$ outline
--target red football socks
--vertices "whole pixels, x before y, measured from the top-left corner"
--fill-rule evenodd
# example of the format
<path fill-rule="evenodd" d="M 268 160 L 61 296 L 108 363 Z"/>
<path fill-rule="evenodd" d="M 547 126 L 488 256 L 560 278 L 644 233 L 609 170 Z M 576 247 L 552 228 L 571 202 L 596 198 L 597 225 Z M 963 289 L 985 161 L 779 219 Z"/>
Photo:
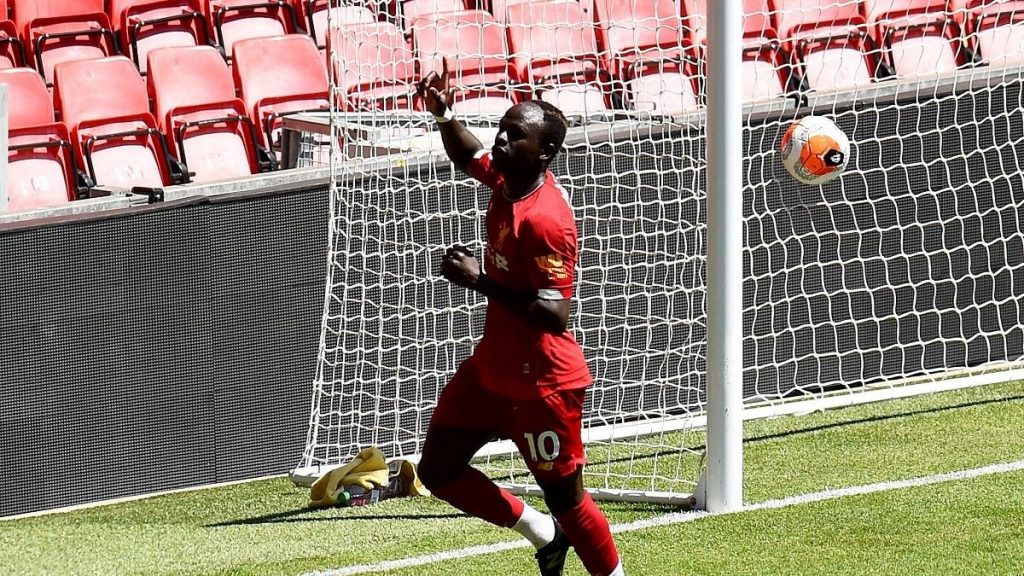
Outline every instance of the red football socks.
<path fill-rule="evenodd" d="M 589 573 L 593 575 L 608 576 L 619 566 L 619 558 L 607 520 L 590 496 L 586 494 L 582 502 L 574 508 L 556 516 L 557 520 Z"/>
<path fill-rule="evenodd" d="M 457 479 L 432 489 L 433 494 L 466 513 L 501 527 L 510 528 L 516 524 L 523 512 L 524 504 L 521 500 L 507 491 L 496 486 L 488 477 L 478 470 L 467 466 Z"/>

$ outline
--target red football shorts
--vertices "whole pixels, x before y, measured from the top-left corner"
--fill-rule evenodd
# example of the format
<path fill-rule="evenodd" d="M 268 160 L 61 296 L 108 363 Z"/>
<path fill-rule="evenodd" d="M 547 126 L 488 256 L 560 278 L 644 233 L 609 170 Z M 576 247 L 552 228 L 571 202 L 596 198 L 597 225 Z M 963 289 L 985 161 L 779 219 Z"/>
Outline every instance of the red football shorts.
<path fill-rule="evenodd" d="M 515 443 L 534 476 L 539 479 L 557 480 L 575 473 L 586 462 L 581 432 L 585 389 L 580 388 L 554 392 L 541 399 L 527 400 L 515 400 L 495 394 L 482 385 L 479 374 L 474 365 L 474 358 L 469 358 L 460 368 L 442 392 L 431 421 L 431 426 L 489 431 L 498 439 L 509 439 Z"/>

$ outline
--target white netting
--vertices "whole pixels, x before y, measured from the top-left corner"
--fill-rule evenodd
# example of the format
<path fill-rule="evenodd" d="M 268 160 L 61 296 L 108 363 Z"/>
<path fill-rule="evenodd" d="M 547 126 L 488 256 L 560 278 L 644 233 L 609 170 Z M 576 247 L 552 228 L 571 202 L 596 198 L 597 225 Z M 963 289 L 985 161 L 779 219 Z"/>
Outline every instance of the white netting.
<path fill-rule="evenodd" d="M 394 454 L 417 453 L 439 392 L 481 334 L 484 300 L 448 284 L 436 274 L 444 248 L 458 242 L 481 250 L 488 192 L 449 166 L 429 117 L 409 108 L 412 82 L 446 55 L 460 86 L 458 112 L 489 147 L 495 121 L 510 102 L 534 96 L 557 102 L 574 119 L 567 148 L 553 168 L 573 197 L 581 246 L 573 324 L 596 379 L 588 400 L 588 485 L 679 493 L 693 490 L 703 443 L 705 351 L 705 244 L 704 79 L 706 74 L 704 2 L 694 0 L 491 2 L 476 12 L 448 13 L 442 0 L 400 0 L 374 7 L 374 24 L 345 24 L 333 19 L 328 50 L 335 90 L 332 123 L 334 185 L 328 282 L 321 351 L 308 439 L 300 470 L 338 463 L 370 444 Z M 894 396 L 910 384 L 956 377 L 962 385 L 1010 377 L 1024 354 L 1024 99 L 1024 2 L 993 2 L 746 0 L 743 73 L 745 99 L 744 398 L 760 415 L 783 413 L 792 402 L 837 397 L 848 403 L 886 389 Z M 830 116 L 847 132 L 855 149 L 846 175 L 822 187 L 801 186 L 786 175 L 775 155 L 781 135 L 792 118 L 809 113 Z M 484 465 L 496 477 L 522 479 L 523 467 L 497 447 Z"/>

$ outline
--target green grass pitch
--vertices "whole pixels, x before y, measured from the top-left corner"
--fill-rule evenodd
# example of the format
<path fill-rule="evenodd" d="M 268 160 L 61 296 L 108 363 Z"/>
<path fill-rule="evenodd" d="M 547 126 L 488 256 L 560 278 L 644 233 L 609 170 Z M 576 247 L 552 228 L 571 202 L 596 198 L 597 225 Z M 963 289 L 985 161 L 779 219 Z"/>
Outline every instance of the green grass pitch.
<path fill-rule="evenodd" d="M 66 513 L 0 522 L 0 573 L 12 575 L 60 574 L 165 575 L 294 575 L 512 540 L 515 535 L 466 517 L 438 500 L 425 498 L 386 501 L 373 507 L 306 511 L 307 493 L 283 478 L 172 495 Z M 773 509 L 702 518 L 697 521 L 621 533 L 616 538 L 631 576 L 700 574 L 705 575 L 1024 575 L 1024 472 L 1014 472 Z M 1024 459 L 1024 383 L 1012 383 L 747 424 L 745 432 L 745 501 L 752 503 L 837 488 L 926 476 Z M 519 549 L 387 572 L 388 576 L 473 575 L 519 576 L 536 573 L 529 550 Z M 671 511 L 659 506 L 601 504 L 613 525 L 658 516 Z M 565 573 L 574 576 L 585 574 L 573 556 Z"/>

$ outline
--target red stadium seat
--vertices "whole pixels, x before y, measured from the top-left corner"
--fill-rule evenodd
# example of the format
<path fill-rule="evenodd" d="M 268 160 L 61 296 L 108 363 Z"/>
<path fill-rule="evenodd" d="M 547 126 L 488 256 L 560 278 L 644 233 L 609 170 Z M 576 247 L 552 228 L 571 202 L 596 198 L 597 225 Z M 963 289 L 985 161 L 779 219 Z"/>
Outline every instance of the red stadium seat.
<path fill-rule="evenodd" d="M 593 23 L 586 21 L 578 2 L 574 0 L 554 0 L 513 4 L 506 9 L 506 23 L 512 56 L 513 79 L 531 88 L 532 95 L 551 102 L 567 113 L 583 113 L 610 109 L 607 91 L 610 86 L 610 78 L 600 66 Z"/>
<path fill-rule="evenodd" d="M 948 15 L 946 0 L 861 0 L 863 16 L 870 25 L 890 20 L 906 20 L 910 18 L 923 16 L 931 19 L 942 18 Z"/>
<path fill-rule="evenodd" d="M 27 65 L 26 53 L 22 42 L 19 36 L 17 27 L 13 21 L 0 18 L 0 69 L 15 68 Z"/>
<path fill-rule="evenodd" d="M 791 54 L 779 40 L 768 0 L 744 0 L 744 38 L 743 61 L 744 97 L 746 101 L 774 98 L 797 88 L 799 84 L 799 77 L 795 72 Z M 700 47 L 703 54 L 706 50 L 707 18 L 707 0 L 681 0 L 681 18 L 693 44 Z"/>
<path fill-rule="evenodd" d="M 859 0 L 769 0 L 775 16 L 778 33 L 781 38 L 788 39 L 806 35 L 820 36 L 832 31 L 842 31 L 863 26 L 864 20 Z"/>
<path fill-rule="evenodd" d="M 802 84 L 802 76 L 791 54 L 779 39 L 772 37 L 770 30 L 765 30 L 765 36 L 744 41 L 742 72 L 743 77 L 744 101 L 753 101 L 775 98 L 800 89 Z"/>
<path fill-rule="evenodd" d="M 403 30 L 407 35 L 411 35 L 414 22 L 421 17 L 433 20 L 436 16 L 453 12 L 461 12 L 474 7 L 461 0 L 401 0 L 398 4 L 397 13 Z"/>
<path fill-rule="evenodd" d="M 818 37 L 807 37 L 794 42 L 796 57 L 802 65 L 802 72 L 807 88 L 819 91 L 846 89 L 870 84 L 879 77 L 880 59 L 878 52 L 870 38 L 850 30 L 847 34 Z"/>
<path fill-rule="evenodd" d="M 202 10 L 200 0 L 109 0 L 108 5 L 110 16 L 125 54 L 132 58 L 141 72 L 146 73 L 147 55 L 149 51 L 161 47 L 203 45 L 210 43 L 209 25 Z"/>
<path fill-rule="evenodd" d="M 769 37 L 776 37 L 777 33 L 771 8 L 768 0 L 743 0 L 744 18 L 744 38 Z M 680 0 L 680 13 L 683 27 L 690 36 L 693 44 L 700 46 L 706 45 L 707 23 L 707 6 L 708 0 Z"/>
<path fill-rule="evenodd" d="M 384 22 L 369 23 L 332 28 L 329 41 L 335 60 L 333 70 L 336 85 L 340 88 L 343 94 L 345 108 L 351 110 L 378 109 L 401 109 L 410 110 L 415 108 L 415 83 L 417 78 L 413 56 L 400 30 L 395 25 Z"/>
<path fill-rule="evenodd" d="M 63 204 L 75 199 L 77 194 L 72 147 L 67 130 L 63 123 L 50 123 L 37 126 L 10 130 L 9 140 L 7 176 L 8 212 L 28 210 Z"/>
<path fill-rule="evenodd" d="M 193 182 L 202 182 L 250 175 L 270 167 L 268 161 L 261 167 L 254 126 L 246 113 L 244 103 L 236 97 L 232 74 L 219 51 L 211 46 L 159 48 L 150 53 L 148 86 L 158 124 L 170 141 L 173 153 L 187 166 Z"/>
<path fill-rule="evenodd" d="M 48 84 L 52 83 L 54 66 L 61 62 L 104 57 L 116 53 L 116 44 L 111 24 L 104 10 L 104 0 L 11 0 L 14 21 L 26 44 L 27 56 L 41 73 Z"/>
<path fill-rule="evenodd" d="M 75 198 L 77 194 L 73 157 L 66 127 L 61 122 L 56 124 L 48 90 L 43 79 L 36 70 L 29 68 L 18 68 L 0 71 L 0 84 L 7 86 L 9 106 L 9 139 L 7 189 L 9 198 L 8 211 L 19 211 L 65 203 Z"/>
<path fill-rule="evenodd" d="M 205 0 L 211 24 L 216 33 L 216 38 L 224 53 L 228 57 L 232 56 L 234 43 L 244 39 L 276 36 L 296 33 L 300 31 L 297 10 L 291 0 Z"/>
<path fill-rule="evenodd" d="M 489 13 L 477 10 L 468 10 L 418 18 L 413 24 L 412 38 L 420 73 L 424 76 L 431 71 L 441 72 L 443 60 L 448 62 L 452 86 L 456 88 L 453 109 L 456 113 L 472 113 L 501 114 L 515 103 L 515 94 L 510 84 L 508 51 L 504 32 Z"/>
<path fill-rule="evenodd" d="M 617 75 L 621 75 L 626 67 L 633 61 L 643 56 L 661 57 L 679 53 L 684 45 L 684 32 L 677 5 L 671 0 L 638 0 L 627 2 L 612 0 L 596 0 L 594 4 L 597 38 L 604 50 L 608 68 Z"/>
<path fill-rule="evenodd" d="M 771 4 L 775 10 L 780 38 L 791 47 L 795 59 L 801 66 L 806 88 L 822 91 L 851 88 L 869 84 L 886 75 L 879 52 L 872 36 L 868 34 L 860 3 L 847 0 L 772 0 Z"/>
<path fill-rule="evenodd" d="M 131 60 L 120 55 L 96 60 L 65 62 L 58 65 L 54 72 L 54 101 L 63 121 L 71 130 L 71 139 L 92 180 L 98 184 L 126 187 L 139 186 L 159 187 L 173 183 L 166 143 L 150 111 L 145 82 Z"/>
<path fill-rule="evenodd" d="M 1023 9 L 1024 0 L 947 0 L 947 11 L 961 23 L 963 29 L 968 33 L 974 32 L 984 17 L 992 18 L 1001 14 L 1019 14 Z"/>
<path fill-rule="evenodd" d="M 633 109 L 673 113 L 697 109 L 700 102 L 700 86 L 697 64 L 698 57 L 684 30 L 677 5 L 671 0 L 638 0 L 627 2 L 612 0 L 595 0 L 594 7 L 599 44 L 604 48 L 605 66 L 622 84 L 626 103 Z"/>
<path fill-rule="evenodd" d="M 357 24 L 365 24 L 377 22 L 377 17 L 369 8 L 362 6 L 341 6 L 333 8 L 329 11 L 325 9 L 311 13 L 308 19 L 309 30 L 318 47 L 322 48 L 326 45 L 328 16 L 330 17 L 332 27 L 339 27 Z"/>
<path fill-rule="evenodd" d="M 158 124 L 165 132 L 172 133 L 169 129 L 173 124 L 176 110 L 181 107 L 208 104 L 219 105 L 236 99 L 234 82 L 230 70 L 217 49 L 209 46 L 163 48 L 155 50 L 148 57 L 153 70 L 147 79 L 148 92 Z"/>
<path fill-rule="evenodd" d="M 508 8 L 518 4 L 529 3 L 534 0 L 490 0 L 490 10 L 496 21 L 500 23 L 507 23 Z M 581 3 L 580 8 L 583 13 L 583 7 Z M 588 19 L 592 22 L 592 18 Z"/>
<path fill-rule="evenodd" d="M 8 127 L 12 130 L 53 123 L 55 121 L 53 108 L 45 82 L 36 70 L 29 68 L 14 68 L 0 71 L 0 84 L 8 86 Z"/>
<path fill-rule="evenodd" d="M 262 146 L 268 149 L 275 149 L 275 135 L 279 130 L 282 116 L 296 112 L 329 108 L 329 86 L 325 62 L 312 39 L 305 35 L 294 35 L 243 40 L 235 44 L 233 69 L 235 81 L 250 117 L 260 128 L 258 132 Z"/>
<path fill-rule="evenodd" d="M 970 59 L 961 41 L 961 33 L 959 25 L 946 10 L 946 0 L 863 0 L 864 17 L 872 29 L 878 43 L 885 51 L 889 64 L 897 75 L 902 77 L 925 75 L 948 72 L 966 64 Z"/>
<path fill-rule="evenodd" d="M 978 54 L 981 61 L 996 66 L 1024 64 L 1024 0 L 950 0 L 950 7 L 962 20 L 967 37 Z"/>

